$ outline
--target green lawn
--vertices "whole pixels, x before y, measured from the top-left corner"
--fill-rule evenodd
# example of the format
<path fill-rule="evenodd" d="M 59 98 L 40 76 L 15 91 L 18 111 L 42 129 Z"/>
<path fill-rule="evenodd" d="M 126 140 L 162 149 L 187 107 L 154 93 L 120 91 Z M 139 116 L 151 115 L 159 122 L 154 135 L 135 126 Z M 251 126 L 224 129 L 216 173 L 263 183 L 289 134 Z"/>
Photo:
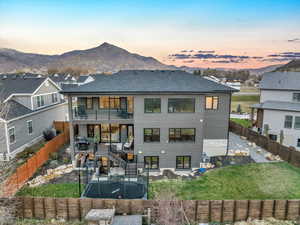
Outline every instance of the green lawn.
<path fill-rule="evenodd" d="M 251 121 L 249 120 L 243 119 L 239 119 L 231 118 L 230 120 L 235 122 L 236 123 L 237 123 L 243 126 L 243 127 L 250 128 L 251 126 Z"/>
<path fill-rule="evenodd" d="M 214 199 L 300 199 L 300 168 L 296 168 L 285 162 L 250 164 L 239 166 L 230 166 L 223 168 L 213 170 L 208 172 L 203 176 L 196 179 L 188 181 L 174 180 L 156 181 L 151 183 L 150 192 L 150 198 L 167 199 L 171 196 L 180 199 L 196 200 L 197 199 L 209 200 Z"/>
<path fill-rule="evenodd" d="M 79 197 L 79 187 L 78 183 L 64 183 L 60 184 L 47 184 L 36 187 L 31 187 L 33 188 L 27 187 L 23 187 L 17 194 L 17 196 L 24 196 L 45 197 L 71 197 L 69 198 L 75 197 L 73 198 Z M 82 191 L 84 187 L 84 185 L 83 184 L 81 190 Z"/>
<path fill-rule="evenodd" d="M 241 105 L 242 112 L 245 112 L 250 113 L 251 111 L 251 110 L 250 106 L 254 104 L 259 103 L 260 97 L 259 95 L 236 95 L 238 96 L 233 95 L 231 100 L 231 111 L 237 111 L 238 104 L 239 105 Z"/>

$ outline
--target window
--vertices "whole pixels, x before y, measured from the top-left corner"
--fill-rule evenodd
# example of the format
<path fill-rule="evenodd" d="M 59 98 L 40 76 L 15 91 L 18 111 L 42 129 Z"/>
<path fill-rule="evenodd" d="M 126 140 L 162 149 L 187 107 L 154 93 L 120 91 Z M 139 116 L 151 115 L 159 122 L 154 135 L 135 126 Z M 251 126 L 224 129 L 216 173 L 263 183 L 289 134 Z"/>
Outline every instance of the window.
<path fill-rule="evenodd" d="M 144 142 L 160 142 L 160 129 L 158 128 L 145 128 L 144 131 Z"/>
<path fill-rule="evenodd" d="M 195 142 L 195 129 L 193 128 L 170 128 L 169 131 L 169 142 Z"/>
<path fill-rule="evenodd" d="M 15 129 L 16 128 L 12 127 L 8 129 L 9 137 L 9 143 L 12 144 L 15 142 Z"/>
<path fill-rule="evenodd" d="M 99 98 L 98 102 L 99 101 L 98 105 L 99 103 L 99 108 L 102 109 L 119 109 L 120 107 L 120 98 L 118 97 L 113 97 L 105 96 L 101 96 L 103 97 L 99 97 Z"/>
<path fill-rule="evenodd" d="M 193 98 L 172 98 L 168 99 L 168 112 L 171 113 L 184 113 L 195 112 L 195 99 Z"/>
<path fill-rule="evenodd" d="M 39 96 L 35 97 L 37 98 L 37 107 L 40 107 L 44 106 L 44 96 Z"/>
<path fill-rule="evenodd" d="M 300 147 L 300 138 L 298 139 L 297 140 L 297 147 Z"/>
<path fill-rule="evenodd" d="M 160 113 L 161 111 L 161 99 L 159 98 L 145 98 L 144 101 L 144 112 L 147 113 Z"/>
<path fill-rule="evenodd" d="M 284 128 L 288 128 L 288 129 L 292 128 L 293 120 L 293 116 L 287 115 L 285 117 Z"/>
<path fill-rule="evenodd" d="M 298 102 L 300 102 L 300 93 L 293 93 L 293 101 Z"/>
<path fill-rule="evenodd" d="M 205 109 L 212 110 L 216 110 L 218 109 L 219 101 L 219 97 L 217 96 L 208 96 L 206 97 L 205 98 Z"/>
<path fill-rule="evenodd" d="M 32 120 L 28 121 L 27 120 L 27 124 L 28 134 L 32 134 L 33 132 L 33 127 Z"/>
<path fill-rule="evenodd" d="M 294 128 L 296 129 L 300 129 L 300 117 L 297 117 L 296 115 L 295 119 Z"/>
<path fill-rule="evenodd" d="M 190 169 L 191 167 L 191 157 L 189 156 L 177 156 L 176 159 L 176 169 Z"/>
<path fill-rule="evenodd" d="M 94 125 L 92 125 L 88 124 L 87 127 L 87 136 L 90 138 L 94 138 Z"/>
<path fill-rule="evenodd" d="M 58 98 L 57 93 L 52 93 L 51 97 L 52 95 L 52 103 L 54 103 L 58 102 Z"/>
<path fill-rule="evenodd" d="M 93 109 L 93 98 L 92 97 L 88 97 L 87 99 L 86 97 L 86 108 L 89 109 Z"/>
<path fill-rule="evenodd" d="M 148 169 L 159 169 L 159 157 L 157 156 L 145 156 L 144 159 L 144 167 Z"/>

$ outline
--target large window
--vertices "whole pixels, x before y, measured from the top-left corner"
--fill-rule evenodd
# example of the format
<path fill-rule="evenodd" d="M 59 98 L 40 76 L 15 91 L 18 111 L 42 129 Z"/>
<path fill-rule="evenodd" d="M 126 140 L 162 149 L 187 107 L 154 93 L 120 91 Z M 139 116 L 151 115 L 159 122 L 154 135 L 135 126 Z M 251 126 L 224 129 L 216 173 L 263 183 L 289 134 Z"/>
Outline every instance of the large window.
<path fill-rule="evenodd" d="M 9 143 L 11 144 L 15 143 L 16 139 L 15 141 L 16 137 L 15 139 L 15 129 L 16 128 L 12 127 L 8 129 L 9 139 Z"/>
<path fill-rule="evenodd" d="M 295 119 L 294 128 L 296 129 L 300 129 L 300 117 L 297 117 L 296 115 Z"/>
<path fill-rule="evenodd" d="M 37 98 L 37 107 L 40 107 L 44 106 L 44 96 L 39 96 L 35 97 Z"/>
<path fill-rule="evenodd" d="M 93 109 L 93 98 L 92 97 L 88 97 L 87 99 L 86 97 L 86 109 Z"/>
<path fill-rule="evenodd" d="M 33 127 L 32 120 L 28 121 L 27 120 L 27 124 L 28 134 L 32 134 L 33 132 Z"/>
<path fill-rule="evenodd" d="M 144 131 L 144 142 L 160 142 L 160 129 L 158 128 L 145 128 Z"/>
<path fill-rule="evenodd" d="M 300 93 L 293 93 L 293 101 L 298 102 L 300 102 Z"/>
<path fill-rule="evenodd" d="M 144 112 L 147 113 L 160 113 L 161 111 L 161 99 L 159 98 L 145 98 L 144 101 Z"/>
<path fill-rule="evenodd" d="M 177 156 L 176 159 L 176 169 L 190 169 L 191 167 L 191 157 L 189 156 Z"/>
<path fill-rule="evenodd" d="M 297 147 L 300 147 L 300 138 L 298 139 L 297 140 Z"/>
<path fill-rule="evenodd" d="M 293 116 L 287 115 L 285 117 L 284 128 L 288 128 L 288 129 L 292 128 L 293 122 Z"/>
<path fill-rule="evenodd" d="M 144 167 L 148 169 L 159 169 L 159 157 L 157 156 L 145 156 L 144 159 Z"/>
<path fill-rule="evenodd" d="M 169 131 L 169 142 L 195 142 L 195 129 L 193 128 L 170 128 Z"/>
<path fill-rule="evenodd" d="M 171 113 L 186 113 L 195 112 L 195 99 L 193 98 L 172 98 L 168 99 L 168 112 Z"/>
<path fill-rule="evenodd" d="M 52 96 L 52 103 L 54 103 L 58 102 L 58 94 L 56 93 L 52 93 L 51 98 Z"/>
<path fill-rule="evenodd" d="M 120 107 L 120 99 L 121 98 L 117 97 L 112 96 L 112 97 L 107 96 L 103 96 L 99 98 L 99 108 L 102 109 L 119 109 Z"/>
<path fill-rule="evenodd" d="M 88 124 L 87 127 L 87 136 L 90 138 L 94 138 L 94 125 L 92 125 Z"/>
<path fill-rule="evenodd" d="M 205 98 L 205 109 L 210 110 L 216 110 L 218 109 L 219 101 L 219 97 L 217 96 L 208 96 L 206 97 Z"/>
<path fill-rule="evenodd" d="M 110 127 L 109 124 L 101 124 L 101 142 L 110 142 L 110 138 L 111 138 L 111 142 L 120 142 L 120 129 L 119 124 L 110 124 Z M 110 132 L 111 130 L 111 134 Z"/>

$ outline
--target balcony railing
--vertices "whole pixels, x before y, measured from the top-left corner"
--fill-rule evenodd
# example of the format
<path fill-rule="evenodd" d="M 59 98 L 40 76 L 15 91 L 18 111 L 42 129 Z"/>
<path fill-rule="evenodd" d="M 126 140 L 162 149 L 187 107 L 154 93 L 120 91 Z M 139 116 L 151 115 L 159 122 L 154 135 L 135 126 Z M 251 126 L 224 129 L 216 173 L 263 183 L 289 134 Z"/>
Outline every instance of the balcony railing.
<path fill-rule="evenodd" d="M 84 108 L 79 108 L 77 107 L 73 109 L 73 119 L 76 120 L 111 120 L 128 119 L 132 119 L 133 117 L 133 113 L 127 112 L 126 110 L 120 109 L 103 109 L 91 110 L 87 110 Z"/>

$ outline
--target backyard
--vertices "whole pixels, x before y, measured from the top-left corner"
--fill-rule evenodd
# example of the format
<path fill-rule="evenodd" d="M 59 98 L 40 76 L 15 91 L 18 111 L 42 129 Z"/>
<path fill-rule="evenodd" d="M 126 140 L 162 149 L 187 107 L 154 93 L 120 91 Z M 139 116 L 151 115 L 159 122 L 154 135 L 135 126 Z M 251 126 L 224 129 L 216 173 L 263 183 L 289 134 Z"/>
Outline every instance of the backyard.
<path fill-rule="evenodd" d="M 152 181 L 150 185 L 149 195 L 150 199 L 154 199 L 158 198 L 163 199 L 173 198 L 184 199 L 202 199 L 206 200 L 213 199 L 296 199 L 300 198 L 300 168 L 296 168 L 285 162 L 277 162 L 275 163 L 253 163 L 242 165 L 229 166 L 208 171 L 205 175 L 189 180 L 175 179 Z M 64 183 L 62 184 L 47 184 L 34 188 L 25 187 L 16 194 L 19 196 L 61 197 L 78 197 L 78 183 Z"/>
<path fill-rule="evenodd" d="M 210 171 L 203 176 L 189 181 L 175 180 L 164 180 L 152 182 L 150 188 L 150 199 L 163 198 L 173 198 L 190 200 L 201 199 L 205 200 L 222 199 L 296 199 L 300 198 L 300 168 L 296 168 L 285 162 L 278 162 L 274 163 L 254 163 L 236 166 L 230 166 Z"/>

